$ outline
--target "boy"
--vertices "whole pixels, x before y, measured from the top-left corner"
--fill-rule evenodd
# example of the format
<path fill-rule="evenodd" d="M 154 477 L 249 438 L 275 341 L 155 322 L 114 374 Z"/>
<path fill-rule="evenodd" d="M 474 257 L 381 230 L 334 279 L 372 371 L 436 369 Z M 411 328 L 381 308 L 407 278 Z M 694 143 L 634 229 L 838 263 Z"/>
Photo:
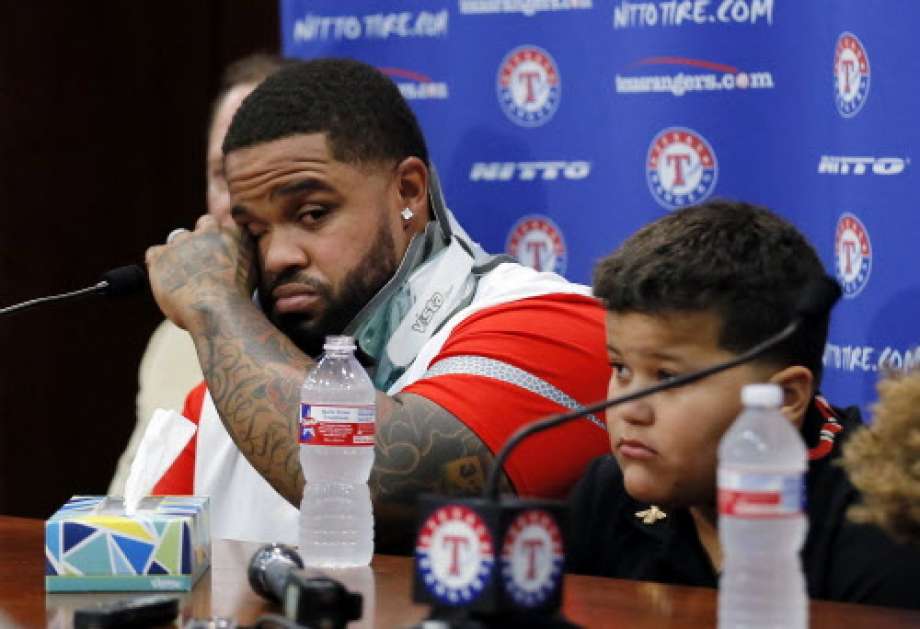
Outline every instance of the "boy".
<path fill-rule="evenodd" d="M 741 410 L 740 390 L 747 383 L 771 381 L 783 389 L 782 415 L 799 427 L 810 451 L 806 479 L 809 526 L 802 557 L 810 597 L 911 607 L 920 606 L 920 552 L 896 545 L 875 528 L 845 522 L 845 511 L 858 497 L 836 460 L 841 442 L 861 425 L 856 408 L 838 411 L 816 395 L 828 320 L 806 322 L 796 335 L 760 359 L 688 385 L 608 409 L 606 418 L 612 453 L 595 461 L 572 495 L 572 530 L 568 569 L 574 572 L 715 588 L 722 563 L 717 524 L 715 473 L 719 440 Z M 824 269 L 813 249 L 794 227 L 766 210 L 741 203 L 714 201 L 670 214 L 641 229 L 596 268 L 594 291 L 607 307 L 607 348 L 612 371 L 608 394 L 621 395 L 736 356 L 787 325 L 798 293 Z"/>

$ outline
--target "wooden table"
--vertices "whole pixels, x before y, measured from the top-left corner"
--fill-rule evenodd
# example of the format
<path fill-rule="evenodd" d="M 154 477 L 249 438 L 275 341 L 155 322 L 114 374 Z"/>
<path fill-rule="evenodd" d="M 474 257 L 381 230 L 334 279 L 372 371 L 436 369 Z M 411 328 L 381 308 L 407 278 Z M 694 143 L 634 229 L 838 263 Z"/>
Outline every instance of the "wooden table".
<path fill-rule="evenodd" d="M 565 582 L 564 612 L 569 620 L 588 627 L 613 627 L 634 629 L 680 627 L 715 627 L 716 590 L 568 575 Z M 43 523 L 37 520 L 0 516 L 0 627 L 71 627 L 74 609 L 100 601 L 120 599 L 132 594 L 46 594 L 44 590 Z M 182 624 L 191 617 L 226 616 L 248 625 L 263 613 L 273 611 L 271 606 L 251 591 L 246 580 L 245 568 L 258 545 L 238 542 L 217 541 L 213 548 L 212 568 L 200 580 L 193 591 L 182 596 Z M 350 626 L 387 628 L 408 626 L 426 617 L 427 608 L 410 603 L 412 563 L 410 558 L 377 555 L 370 569 L 330 573 L 352 589 L 361 590 L 365 597 L 365 619 Z M 811 603 L 811 627 L 816 629 L 920 627 L 920 611 L 912 611 L 816 601 Z"/>

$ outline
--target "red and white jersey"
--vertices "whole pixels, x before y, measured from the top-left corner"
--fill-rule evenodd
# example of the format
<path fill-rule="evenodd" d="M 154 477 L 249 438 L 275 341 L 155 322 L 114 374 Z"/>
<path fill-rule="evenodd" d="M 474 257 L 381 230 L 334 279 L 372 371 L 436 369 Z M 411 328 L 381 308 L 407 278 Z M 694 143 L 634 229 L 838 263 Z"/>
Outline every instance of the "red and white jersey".
<path fill-rule="evenodd" d="M 567 282 L 556 274 L 538 272 L 515 263 L 501 264 L 481 279 L 473 302 L 455 315 L 424 345 L 415 360 L 387 394 L 409 393 L 427 398 L 456 416 L 495 454 L 517 428 L 546 416 L 605 399 L 610 371 L 606 358 L 603 308 L 583 286 Z M 298 513 L 249 464 L 226 433 L 203 383 L 188 395 L 184 415 L 200 424 L 198 433 L 155 487 L 154 493 L 211 495 L 213 537 L 263 542 L 276 541 L 296 543 Z M 520 495 L 563 498 L 590 460 L 610 449 L 601 417 L 588 417 L 561 426 L 526 440 L 508 460 L 504 470 Z"/>

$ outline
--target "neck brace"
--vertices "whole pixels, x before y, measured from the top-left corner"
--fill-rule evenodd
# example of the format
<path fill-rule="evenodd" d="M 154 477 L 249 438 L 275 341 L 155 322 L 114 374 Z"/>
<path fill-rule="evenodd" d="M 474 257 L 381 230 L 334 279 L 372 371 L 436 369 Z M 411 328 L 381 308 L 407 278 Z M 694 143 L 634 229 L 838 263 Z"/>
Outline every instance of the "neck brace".
<path fill-rule="evenodd" d="M 427 225 L 423 233 L 414 236 L 399 266 L 393 276 L 365 306 L 342 333 L 354 336 L 363 353 L 375 362 L 369 371 L 376 387 L 384 391 L 401 376 L 425 344 L 453 314 L 470 304 L 475 293 L 479 277 L 502 262 L 511 260 L 506 256 L 488 256 L 477 243 L 471 240 L 444 204 L 436 174 L 432 169 L 430 200 L 434 220 Z"/>

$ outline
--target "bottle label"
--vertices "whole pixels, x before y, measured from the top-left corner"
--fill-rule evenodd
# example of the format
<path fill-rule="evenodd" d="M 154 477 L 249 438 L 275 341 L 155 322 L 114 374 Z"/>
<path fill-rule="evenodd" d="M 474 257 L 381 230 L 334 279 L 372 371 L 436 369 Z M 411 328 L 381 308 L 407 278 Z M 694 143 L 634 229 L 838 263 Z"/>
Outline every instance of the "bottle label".
<path fill-rule="evenodd" d="M 375 439 L 375 405 L 314 405 L 301 402 L 300 421 L 300 444 L 305 445 L 342 446 L 352 447 L 373 446 Z"/>
<path fill-rule="evenodd" d="M 730 469 L 718 469 L 718 508 L 720 516 L 725 516 L 748 519 L 765 519 L 797 516 L 804 513 L 806 497 L 803 473 L 755 473 Z"/>

